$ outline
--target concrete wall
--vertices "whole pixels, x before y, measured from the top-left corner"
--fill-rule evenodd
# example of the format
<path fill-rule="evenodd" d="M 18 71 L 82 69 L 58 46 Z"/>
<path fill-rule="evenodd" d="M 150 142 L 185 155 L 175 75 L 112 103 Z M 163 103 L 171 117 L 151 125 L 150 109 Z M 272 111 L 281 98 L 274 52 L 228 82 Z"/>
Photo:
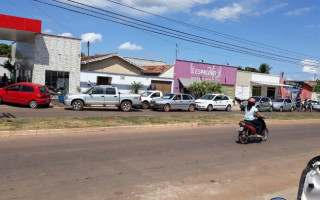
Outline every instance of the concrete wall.
<path fill-rule="evenodd" d="M 80 69 L 81 47 L 81 41 L 82 40 L 78 39 L 51 35 L 41 34 L 37 34 L 35 37 L 35 60 L 33 74 L 33 82 L 45 84 L 45 70 L 56 71 L 69 72 L 69 92 L 76 92 L 80 82 Z"/>
<path fill-rule="evenodd" d="M 171 87 L 171 93 L 173 90 L 173 79 L 171 78 L 163 78 L 151 76 L 127 75 L 123 74 L 109 73 L 100 72 L 86 71 L 81 71 L 80 77 L 81 83 L 81 90 L 83 91 L 92 86 L 96 85 L 97 79 L 98 76 L 103 77 L 108 77 L 112 78 L 111 83 L 111 85 L 118 87 L 121 93 L 130 93 L 131 91 L 130 87 L 132 82 L 140 82 L 143 84 L 143 88 L 138 92 L 141 93 L 145 91 L 146 91 L 149 86 L 150 85 L 152 80 L 163 81 L 167 81 L 172 82 Z M 90 86 L 88 85 L 88 81 L 90 81 Z"/>
<path fill-rule="evenodd" d="M 235 96 L 240 99 L 243 100 L 248 99 L 251 95 L 252 97 L 252 90 L 251 86 L 252 72 L 243 71 L 239 71 L 238 69 L 237 74 L 236 83 Z"/>
<path fill-rule="evenodd" d="M 10 73 L 7 69 L 1 66 L 0 67 L 0 77 L 2 77 L 5 72 L 8 77 L 9 77 Z M 8 59 L 8 57 L 1 57 L 0 55 L 0 65 L 4 64 Z"/>
<path fill-rule="evenodd" d="M 159 77 L 166 78 L 173 78 L 174 76 L 174 66 L 172 67 L 163 73 L 164 74 L 159 75 Z"/>
<path fill-rule="evenodd" d="M 100 72 L 113 73 L 124 74 L 137 75 L 141 75 L 143 71 L 136 66 L 135 66 L 116 56 L 110 58 L 99 61 L 88 63 L 90 64 L 85 64 L 81 65 L 81 70 L 96 71 Z"/>

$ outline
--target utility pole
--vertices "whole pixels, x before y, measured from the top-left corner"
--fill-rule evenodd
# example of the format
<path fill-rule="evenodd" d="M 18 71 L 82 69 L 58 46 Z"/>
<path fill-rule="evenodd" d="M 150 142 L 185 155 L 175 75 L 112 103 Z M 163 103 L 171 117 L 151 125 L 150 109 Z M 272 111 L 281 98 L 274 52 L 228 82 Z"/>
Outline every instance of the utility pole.
<path fill-rule="evenodd" d="M 90 47 L 90 43 L 88 40 L 87 45 L 87 57 L 88 71 L 89 69 L 89 54 L 90 56 L 89 51 Z"/>
<path fill-rule="evenodd" d="M 176 55 L 175 59 L 177 60 L 178 56 L 178 44 L 176 42 Z"/>

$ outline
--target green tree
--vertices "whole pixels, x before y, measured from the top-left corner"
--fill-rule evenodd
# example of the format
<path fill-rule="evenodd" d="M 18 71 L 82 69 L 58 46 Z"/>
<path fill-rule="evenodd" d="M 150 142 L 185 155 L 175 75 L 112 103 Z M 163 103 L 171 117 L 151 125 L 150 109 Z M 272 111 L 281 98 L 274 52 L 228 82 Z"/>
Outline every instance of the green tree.
<path fill-rule="evenodd" d="M 316 84 L 313 89 L 313 90 L 315 93 L 320 94 L 320 80 L 316 80 Z"/>
<path fill-rule="evenodd" d="M 262 63 L 259 68 L 259 72 L 262 73 L 270 74 L 271 69 L 272 69 L 268 64 L 264 63 Z"/>
<path fill-rule="evenodd" d="M 222 91 L 222 85 L 220 83 L 216 83 L 207 81 L 203 81 L 199 82 L 195 82 L 189 85 L 187 88 L 190 91 L 195 95 L 198 95 L 203 96 L 204 94 L 211 93 L 221 93 Z"/>
<path fill-rule="evenodd" d="M 246 68 L 243 70 L 247 71 L 254 72 L 258 72 L 260 71 L 253 67 L 245 67 Z"/>
<path fill-rule="evenodd" d="M 6 56 L 11 57 L 11 45 L 6 45 L 8 44 L 1 43 L 0 46 L 0 55 L 8 55 Z"/>
<path fill-rule="evenodd" d="M 81 57 L 85 57 L 86 56 L 84 52 L 81 52 Z"/>
<path fill-rule="evenodd" d="M 133 93 L 138 94 L 139 92 L 139 88 L 140 90 L 143 86 L 144 85 L 140 82 L 135 82 L 135 81 L 131 83 L 131 89 Z"/>

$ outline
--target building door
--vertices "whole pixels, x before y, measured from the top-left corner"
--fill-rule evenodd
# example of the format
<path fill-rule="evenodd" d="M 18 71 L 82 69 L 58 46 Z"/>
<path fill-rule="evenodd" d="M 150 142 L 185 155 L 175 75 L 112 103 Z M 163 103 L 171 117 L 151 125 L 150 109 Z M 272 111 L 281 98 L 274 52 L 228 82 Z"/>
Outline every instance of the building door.
<path fill-rule="evenodd" d="M 272 99 L 276 98 L 275 97 L 275 88 L 273 87 L 268 87 L 267 90 L 267 97 L 271 98 Z"/>
<path fill-rule="evenodd" d="M 153 87 L 156 87 L 156 90 L 162 91 L 163 94 L 171 93 L 171 88 L 172 82 L 168 81 L 164 81 L 152 80 L 151 83 Z"/>

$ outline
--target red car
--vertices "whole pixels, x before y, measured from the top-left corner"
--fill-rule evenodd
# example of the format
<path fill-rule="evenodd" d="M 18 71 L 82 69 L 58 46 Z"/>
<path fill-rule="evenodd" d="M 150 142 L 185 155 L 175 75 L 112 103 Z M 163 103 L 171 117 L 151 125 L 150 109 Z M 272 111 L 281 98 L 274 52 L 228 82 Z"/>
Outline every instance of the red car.
<path fill-rule="evenodd" d="M 51 101 L 51 97 L 48 88 L 44 85 L 33 83 L 26 82 L 22 82 L 20 83 L 12 84 L 8 86 L 1 88 L 0 89 L 0 104 L 3 102 L 18 104 L 25 105 L 30 105 L 28 106 L 32 108 L 36 108 L 39 106 L 43 106 L 47 107 L 49 106 Z"/>

